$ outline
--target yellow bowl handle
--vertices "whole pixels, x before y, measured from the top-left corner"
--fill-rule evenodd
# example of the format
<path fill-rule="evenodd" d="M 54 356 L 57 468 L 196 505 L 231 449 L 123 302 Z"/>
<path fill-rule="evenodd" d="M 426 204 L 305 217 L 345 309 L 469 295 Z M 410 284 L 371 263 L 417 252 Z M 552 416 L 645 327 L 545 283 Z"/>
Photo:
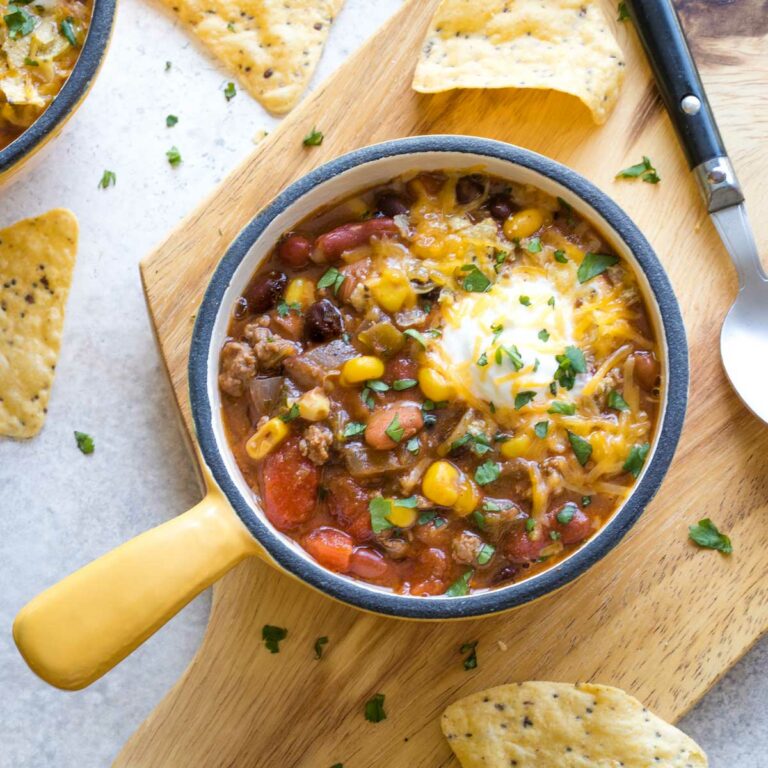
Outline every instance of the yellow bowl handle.
<path fill-rule="evenodd" d="M 31 669 L 46 682 L 63 689 L 76 690 L 87 686 L 111 669 L 172 617 L 194 597 L 243 559 L 257 553 L 257 545 L 226 501 L 218 492 L 210 492 L 197 506 L 174 519 L 140 535 L 82 568 L 34 598 L 16 615 L 13 630 L 16 645 Z"/>

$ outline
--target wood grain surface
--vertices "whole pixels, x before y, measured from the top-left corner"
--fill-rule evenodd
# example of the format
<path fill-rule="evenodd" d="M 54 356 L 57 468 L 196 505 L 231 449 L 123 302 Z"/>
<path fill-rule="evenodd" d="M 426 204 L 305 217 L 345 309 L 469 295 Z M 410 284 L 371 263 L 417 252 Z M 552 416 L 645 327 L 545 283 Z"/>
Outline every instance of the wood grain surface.
<path fill-rule="evenodd" d="M 623 542 L 580 581 L 539 602 L 495 618 L 431 625 L 370 616 L 340 605 L 260 562 L 245 562 L 215 587 L 212 614 L 203 644 L 183 677 L 126 745 L 115 765 L 129 768 L 208 766 L 326 768 L 340 761 L 347 768 L 456 766 L 438 728 L 439 713 L 453 699 L 488 686 L 522 679 L 589 680 L 622 686 L 669 720 L 681 716 L 768 627 L 768 429 L 749 414 L 729 388 L 719 361 L 717 333 L 737 287 L 732 267 L 704 211 L 630 25 L 615 25 L 627 58 L 627 79 L 616 111 L 605 126 L 596 129 L 580 102 L 551 92 L 469 91 L 422 97 L 409 89 L 418 50 L 436 0 L 412 0 L 247 159 L 142 265 L 142 276 L 152 319 L 183 418 L 190 428 L 185 369 L 193 317 L 211 272 L 233 237 L 266 202 L 295 178 L 338 154 L 368 143 L 419 133 L 475 134 L 520 144 L 566 163 L 592 180 L 625 208 L 649 238 L 668 271 L 680 301 L 689 336 L 692 373 L 690 405 L 680 447 L 661 492 Z M 708 5 L 704 0 L 685 1 L 682 9 L 724 137 L 744 187 L 759 245 L 768 251 L 768 154 L 763 147 L 768 129 L 768 44 L 763 2 Z M 687 540 L 687 525 L 709 515 L 733 538 L 734 556 L 696 549 Z M 617 170 L 638 161 L 643 154 L 651 156 L 663 179 L 659 185 L 613 181 Z M 377 691 L 386 694 L 387 721 L 372 725 L 363 718 L 363 703 Z M 261 627 L 268 623 L 289 628 L 279 655 L 269 654 L 261 642 Z M 479 639 L 479 669 L 464 672 L 459 645 Z M 315 124 L 326 133 L 322 147 L 305 150 L 301 139 Z M 331 638 L 323 660 L 313 659 L 313 641 L 322 634 Z M 616 4 L 606 2 L 606 10 L 613 20 Z"/>

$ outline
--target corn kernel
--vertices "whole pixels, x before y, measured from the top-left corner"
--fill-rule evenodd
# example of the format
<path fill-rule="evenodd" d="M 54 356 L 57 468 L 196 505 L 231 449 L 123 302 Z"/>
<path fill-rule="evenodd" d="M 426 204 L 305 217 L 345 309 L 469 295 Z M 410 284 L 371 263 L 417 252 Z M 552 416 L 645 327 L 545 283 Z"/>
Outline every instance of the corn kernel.
<path fill-rule="evenodd" d="M 285 291 L 284 298 L 285 302 L 291 305 L 299 304 L 302 309 L 306 309 L 315 301 L 315 288 L 314 283 L 303 278 L 294 278 L 288 285 Z"/>
<path fill-rule="evenodd" d="M 436 402 L 441 402 L 451 399 L 455 394 L 455 388 L 446 379 L 442 374 L 431 368 L 423 367 L 419 369 L 417 377 L 421 390 L 426 397 Z"/>
<path fill-rule="evenodd" d="M 480 494 L 476 486 L 469 478 L 465 478 L 457 499 L 453 506 L 454 511 L 460 516 L 464 516 L 468 515 L 474 511 L 478 505 L 480 500 Z"/>
<path fill-rule="evenodd" d="M 452 507 L 458 500 L 460 493 L 460 474 L 458 469 L 448 461 L 440 460 L 432 463 L 425 473 L 422 482 L 422 492 L 429 500 L 441 506 Z"/>
<path fill-rule="evenodd" d="M 413 290 L 408 279 L 405 274 L 398 270 L 386 270 L 378 280 L 371 284 L 370 288 L 372 296 L 382 309 L 390 313 L 398 312 L 404 305 L 412 303 L 414 296 Z"/>
<path fill-rule="evenodd" d="M 268 421 L 255 432 L 246 443 L 246 451 L 250 458 L 254 460 L 258 460 L 262 459 L 281 443 L 289 435 L 289 426 L 277 416 Z"/>
<path fill-rule="evenodd" d="M 543 225 L 545 217 L 544 213 L 541 209 L 533 208 L 524 209 L 509 216 L 503 226 L 503 230 L 506 237 L 510 240 L 517 238 L 522 239 L 532 236 Z"/>
<path fill-rule="evenodd" d="M 522 456 L 530 449 L 532 442 L 531 437 L 525 434 L 521 434 L 503 442 L 500 447 L 500 452 L 504 458 L 510 459 Z"/>
<path fill-rule="evenodd" d="M 299 413 L 300 417 L 306 420 L 316 422 L 328 418 L 330 411 L 330 400 L 319 386 L 303 394 L 298 401 Z"/>
<path fill-rule="evenodd" d="M 387 519 L 396 527 L 405 528 L 412 526 L 416 522 L 418 511 L 416 508 L 397 506 L 396 501 L 393 500 L 392 511 L 387 515 Z"/>
<path fill-rule="evenodd" d="M 372 356 L 359 356 L 345 362 L 341 370 L 340 383 L 344 386 L 349 386 L 369 380 L 378 379 L 384 374 L 385 367 L 383 361 L 376 357 Z"/>

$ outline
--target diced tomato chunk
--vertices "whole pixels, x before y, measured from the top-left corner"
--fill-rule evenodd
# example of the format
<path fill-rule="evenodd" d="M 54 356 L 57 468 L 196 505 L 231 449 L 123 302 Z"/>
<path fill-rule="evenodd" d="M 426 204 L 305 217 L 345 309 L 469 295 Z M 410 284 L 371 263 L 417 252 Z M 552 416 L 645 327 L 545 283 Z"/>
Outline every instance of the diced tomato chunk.
<path fill-rule="evenodd" d="M 416 379 L 418 371 L 418 364 L 415 360 L 405 357 L 400 357 L 390 360 L 387 364 L 385 374 L 383 378 L 390 384 L 396 380 L 409 379 Z"/>
<path fill-rule="evenodd" d="M 267 518 L 281 531 L 291 530 L 307 520 L 314 510 L 317 500 L 319 481 L 319 469 L 299 451 L 299 438 L 291 438 L 265 457 L 262 468 L 262 493 L 264 509 Z"/>
<path fill-rule="evenodd" d="M 369 509 L 370 493 L 356 482 L 352 477 L 342 473 L 328 474 L 325 482 L 328 492 L 328 509 L 341 528 L 350 534 L 357 544 L 372 539 L 372 533 Z"/>
<path fill-rule="evenodd" d="M 348 534 L 335 528 L 329 527 L 321 527 L 312 531 L 304 537 L 303 546 L 321 565 L 333 571 L 340 572 L 345 572 L 349 570 L 351 556 L 353 552 L 354 542 Z"/>
<path fill-rule="evenodd" d="M 442 550 L 435 548 L 429 548 L 420 552 L 413 568 L 410 581 L 410 593 L 419 596 L 432 596 L 444 593 L 448 585 L 448 576 L 449 566 L 448 555 Z"/>

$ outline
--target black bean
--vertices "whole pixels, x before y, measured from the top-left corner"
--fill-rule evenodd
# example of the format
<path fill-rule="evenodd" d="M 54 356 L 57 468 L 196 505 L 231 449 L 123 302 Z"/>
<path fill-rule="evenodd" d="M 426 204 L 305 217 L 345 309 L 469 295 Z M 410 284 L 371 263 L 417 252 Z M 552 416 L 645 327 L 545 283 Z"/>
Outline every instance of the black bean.
<path fill-rule="evenodd" d="M 455 193 L 457 202 L 462 205 L 468 204 L 481 196 L 485 190 L 485 184 L 483 178 L 477 175 L 469 175 L 460 178 L 457 183 Z"/>
<path fill-rule="evenodd" d="M 407 215 L 409 212 L 409 207 L 402 197 L 393 192 L 384 192 L 377 196 L 376 202 L 378 212 L 387 217 L 393 218 L 397 215 Z"/>
<path fill-rule="evenodd" d="M 321 342 L 340 335 L 343 323 L 341 313 L 331 301 L 323 299 L 314 303 L 307 312 L 305 329 L 307 337 L 312 341 Z"/>
<path fill-rule="evenodd" d="M 283 273 L 278 271 L 270 271 L 256 283 L 251 285 L 244 294 L 252 312 L 265 312 L 272 308 L 277 303 L 284 293 L 288 280 L 287 276 Z"/>
<path fill-rule="evenodd" d="M 491 197 L 488 202 L 488 209 L 492 217 L 498 221 L 505 221 L 511 214 L 513 210 L 513 206 L 509 197 L 504 194 L 496 194 Z"/>
<path fill-rule="evenodd" d="M 245 317 L 248 311 L 248 301 L 245 297 L 241 296 L 237 299 L 235 304 L 234 311 L 234 316 L 237 320 L 241 319 Z"/>

